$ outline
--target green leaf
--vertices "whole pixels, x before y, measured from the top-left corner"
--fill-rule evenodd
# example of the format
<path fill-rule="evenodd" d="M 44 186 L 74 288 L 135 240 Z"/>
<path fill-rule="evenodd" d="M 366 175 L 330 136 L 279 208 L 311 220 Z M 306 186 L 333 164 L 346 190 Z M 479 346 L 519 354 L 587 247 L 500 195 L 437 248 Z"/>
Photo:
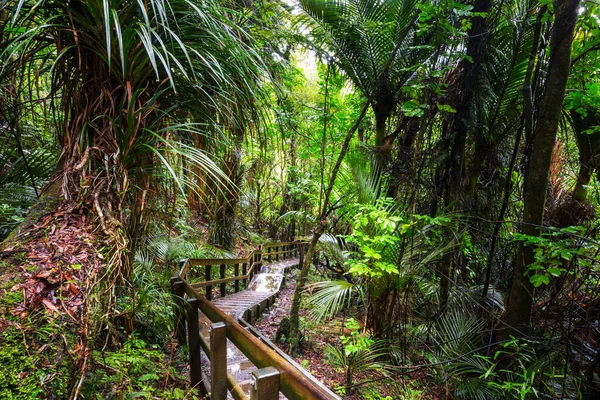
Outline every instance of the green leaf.
<path fill-rule="evenodd" d="M 438 102 L 437 106 L 439 110 L 439 111 L 452 113 L 456 113 L 456 110 L 454 109 L 450 106 L 446 104 L 439 104 Z"/>
<path fill-rule="evenodd" d="M 536 274 L 530 277 L 530 282 L 535 286 L 533 287 L 538 287 L 542 285 L 543 284 L 549 284 L 550 282 L 550 277 L 547 275 Z"/>
<path fill-rule="evenodd" d="M 561 273 L 561 271 L 560 269 L 555 267 L 550 267 L 552 268 L 548 268 L 547 272 L 551 275 L 555 277 L 560 277 Z"/>

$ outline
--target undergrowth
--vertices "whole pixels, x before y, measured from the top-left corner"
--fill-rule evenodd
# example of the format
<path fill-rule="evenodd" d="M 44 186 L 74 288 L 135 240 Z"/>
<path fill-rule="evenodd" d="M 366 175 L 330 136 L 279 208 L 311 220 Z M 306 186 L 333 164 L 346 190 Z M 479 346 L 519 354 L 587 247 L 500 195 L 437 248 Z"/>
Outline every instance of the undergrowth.
<path fill-rule="evenodd" d="M 40 309 L 28 315 L 13 314 L 14 307 L 23 303 L 24 299 L 22 292 L 11 289 L 17 284 L 11 269 L 15 267 L 5 261 L 0 263 L 0 275 L 3 279 L 0 288 L 0 399 L 30 399 L 39 398 L 60 399 L 69 397 L 71 387 L 76 377 L 75 360 L 69 349 L 74 347 L 76 332 L 73 325 L 61 315 L 51 315 Z"/>

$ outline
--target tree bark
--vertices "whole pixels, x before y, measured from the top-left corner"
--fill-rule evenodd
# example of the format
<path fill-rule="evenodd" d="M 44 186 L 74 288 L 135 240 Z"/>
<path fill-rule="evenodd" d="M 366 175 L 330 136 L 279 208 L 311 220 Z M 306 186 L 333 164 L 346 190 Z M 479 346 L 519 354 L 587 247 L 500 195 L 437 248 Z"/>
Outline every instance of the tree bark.
<path fill-rule="evenodd" d="M 463 191 L 462 185 L 467 137 L 469 130 L 469 124 L 473 121 L 472 114 L 472 109 L 481 69 L 485 58 L 487 38 L 487 25 L 485 17 L 475 16 L 472 22 L 472 28 L 469 33 L 470 37 L 467 46 L 467 55 L 471 58 L 471 62 L 466 60 L 463 62 L 460 89 L 460 97 L 455 115 L 453 120 L 452 143 L 450 154 L 447 164 L 448 177 L 445 201 L 447 209 L 457 211 L 457 203 Z M 448 252 L 441 261 L 438 273 L 440 281 L 440 308 L 444 307 L 448 299 L 453 263 L 453 253 Z M 490 12 L 491 0 L 477 0 L 473 12 L 484 13 Z"/>
<path fill-rule="evenodd" d="M 542 7 L 538 12 L 535 25 L 532 45 L 523 87 L 524 108 L 521 125 L 518 130 L 513 151 L 506 176 L 502 205 L 494 227 L 490 249 L 487 260 L 485 280 L 482 292 L 482 299 L 486 298 L 490 286 L 492 269 L 498 240 L 501 228 L 507 211 L 512 190 L 512 173 L 515 167 L 524 130 L 529 129 L 533 130 L 533 123 L 531 119 L 533 115 L 533 107 L 532 98 L 536 88 L 532 86 L 532 79 L 539 53 L 541 35 L 542 19 L 547 7 Z M 530 124 L 530 129 L 525 126 Z"/>
<path fill-rule="evenodd" d="M 557 132 L 571 64 L 571 51 L 576 20 L 580 0 L 565 0 L 557 3 L 556 15 L 550 45 L 550 59 L 544 93 L 541 100 L 539 116 L 535 130 L 532 155 L 528 170 L 528 179 L 525 186 L 525 193 L 521 232 L 526 235 L 539 236 L 544 214 L 551 159 Z M 533 304 L 533 289 L 527 267 L 534 262 L 534 247 L 521 245 L 518 250 L 513 281 L 506 313 L 504 320 L 506 327 L 503 333 L 504 339 L 511 336 L 520 337 L 528 334 Z"/>

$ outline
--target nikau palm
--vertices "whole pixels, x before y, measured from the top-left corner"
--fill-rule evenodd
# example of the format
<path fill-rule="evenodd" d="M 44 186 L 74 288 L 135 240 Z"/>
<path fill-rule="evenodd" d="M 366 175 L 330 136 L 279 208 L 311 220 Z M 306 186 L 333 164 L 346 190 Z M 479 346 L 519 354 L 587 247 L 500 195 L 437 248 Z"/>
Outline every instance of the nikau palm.
<path fill-rule="evenodd" d="M 186 136 L 207 134 L 220 116 L 233 122 L 244 115 L 231 112 L 241 96 L 253 97 L 252 89 L 262 75 L 260 59 L 250 46 L 244 32 L 229 21 L 224 8 L 210 1 L 199 4 L 185 0 L 168 2 L 153 0 L 147 2 L 99 0 L 67 2 L 48 0 L 39 2 L 21 1 L 9 11 L 14 20 L 26 26 L 34 26 L 29 35 L 22 35 L 12 50 L 15 57 L 23 53 L 31 57 L 44 54 L 52 66 L 52 89 L 61 153 L 54 183 L 46 192 L 69 199 L 80 198 L 94 210 L 106 234 L 116 238 L 117 264 L 127 267 L 135 239 L 142 235 L 147 225 L 147 203 L 153 191 L 152 176 L 158 165 L 163 164 L 173 179 L 178 179 L 169 163 L 171 153 L 205 169 L 217 180 L 227 179 L 202 151 L 179 143 Z M 38 51 L 32 54 L 23 51 L 32 46 Z"/>
<path fill-rule="evenodd" d="M 388 133 L 390 118 L 403 98 L 401 90 L 414 75 L 419 67 L 426 62 L 433 52 L 432 47 L 422 46 L 426 41 L 426 36 L 417 36 L 417 0 L 389 0 L 380 2 L 364 0 L 343 1 L 335 0 L 301 0 L 300 4 L 311 19 L 304 19 L 305 23 L 313 28 L 313 34 L 323 38 L 325 45 L 333 54 L 335 63 L 349 78 L 365 97 L 373 96 L 372 106 L 376 123 L 374 144 L 378 150 L 379 170 L 386 168 L 391 156 L 391 149 L 393 142 L 400 132 Z M 389 67 L 383 72 L 389 60 Z"/>

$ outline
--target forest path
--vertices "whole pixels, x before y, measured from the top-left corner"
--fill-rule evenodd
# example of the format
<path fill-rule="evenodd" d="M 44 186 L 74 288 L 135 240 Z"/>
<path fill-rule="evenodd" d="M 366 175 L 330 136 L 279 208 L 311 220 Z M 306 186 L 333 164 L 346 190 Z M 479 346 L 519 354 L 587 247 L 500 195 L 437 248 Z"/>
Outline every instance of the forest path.
<path fill-rule="evenodd" d="M 298 257 L 263 265 L 259 273 L 254 276 L 246 290 L 215 299 L 212 303 L 222 311 L 239 321 L 243 320 L 249 324 L 258 317 L 275 302 L 285 278 L 286 270 L 298 266 L 301 261 Z M 250 396 L 252 381 L 252 372 L 257 369 L 253 364 L 231 341 L 227 340 L 227 370 L 235 379 L 246 394 Z M 210 329 L 211 321 L 200 311 L 199 315 L 200 333 L 208 342 L 210 335 Z M 210 383 L 210 361 L 203 353 L 203 374 L 206 378 L 205 385 Z M 280 399 L 286 399 L 284 395 L 280 393 Z M 230 393 L 228 398 L 232 398 Z"/>

